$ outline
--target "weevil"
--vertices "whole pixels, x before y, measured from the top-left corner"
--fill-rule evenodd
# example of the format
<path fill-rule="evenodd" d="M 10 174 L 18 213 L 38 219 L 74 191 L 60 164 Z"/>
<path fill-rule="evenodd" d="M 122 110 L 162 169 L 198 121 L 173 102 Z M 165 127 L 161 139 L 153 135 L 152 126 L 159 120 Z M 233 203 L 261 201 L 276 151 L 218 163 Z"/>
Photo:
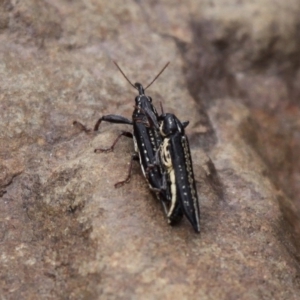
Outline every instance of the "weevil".
<path fill-rule="evenodd" d="M 165 213 L 167 213 L 167 205 L 171 200 L 169 188 L 166 182 L 166 176 L 161 167 L 158 165 L 154 167 L 155 156 L 162 142 L 162 138 L 158 130 L 153 126 L 149 126 L 148 121 L 149 119 L 157 121 L 158 114 L 152 102 L 152 98 L 144 93 L 169 65 L 169 61 L 153 80 L 144 88 L 141 83 L 134 83 L 133 85 L 115 61 L 114 63 L 121 73 L 131 86 L 138 90 L 138 95 L 135 99 L 135 105 L 131 120 L 119 115 L 105 115 L 98 119 L 98 120 L 94 127 L 94 131 L 98 131 L 100 124 L 104 121 L 112 123 L 125 124 L 133 126 L 133 133 L 126 131 L 121 132 L 110 147 L 105 149 L 101 148 L 95 149 L 95 152 L 109 152 L 114 150 L 114 148 L 121 136 L 133 138 L 134 144 L 134 152 L 131 157 L 127 177 L 123 180 L 115 184 L 115 187 L 119 187 L 130 181 L 133 160 L 139 160 L 142 171 L 148 183 L 150 188 L 161 202 L 163 206 Z M 178 213 L 168 219 L 170 224 L 175 224 L 182 218 L 183 214 Z M 72 123 L 87 132 L 91 131 L 79 122 L 75 121 Z"/>
<path fill-rule="evenodd" d="M 167 175 L 167 181 L 171 197 L 171 199 L 167 214 L 168 219 L 177 219 L 178 214 L 181 218 L 182 213 L 186 216 L 196 232 L 200 233 L 200 211 L 196 185 L 193 169 L 192 160 L 188 139 L 184 132 L 189 123 L 188 121 L 182 122 L 173 114 L 168 113 L 164 114 L 162 109 L 162 114 L 155 119 L 152 116 L 150 112 L 146 111 L 147 119 L 148 117 L 147 124 L 159 130 L 163 140 L 155 156 L 155 163 L 145 171 L 149 171 L 156 166 L 163 166 L 164 170 Z"/>

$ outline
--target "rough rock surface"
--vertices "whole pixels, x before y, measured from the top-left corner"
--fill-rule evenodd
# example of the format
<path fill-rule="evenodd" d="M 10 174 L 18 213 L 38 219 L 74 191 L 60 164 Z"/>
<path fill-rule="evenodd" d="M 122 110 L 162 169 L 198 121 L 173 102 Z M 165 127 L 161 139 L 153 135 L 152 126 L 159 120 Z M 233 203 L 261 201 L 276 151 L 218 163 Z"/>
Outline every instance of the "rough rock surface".
<path fill-rule="evenodd" d="M 131 1 L 124 5 L 117 1 L 17 0 L 0 0 L 0 259 L 0 299 L 300 299 L 299 263 L 300 237 L 300 123 L 299 88 L 300 38 L 300 0 L 236 1 L 232 0 L 180 1 Z M 124 177 L 133 147 L 131 140 L 122 139 L 113 153 L 93 154 L 93 148 L 109 146 L 115 137 L 126 126 L 103 124 L 98 134 L 86 134 L 71 125 L 76 119 L 91 127 L 102 114 L 115 113 L 130 117 L 135 93 L 112 63 L 112 59 L 117 60 L 131 80 L 148 83 L 168 59 L 172 64 L 148 91 L 157 105 L 162 100 L 165 109 L 176 114 L 182 120 L 191 120 L 187 132 L 190 137 L 201 205 L 201 235 L 196 235 L 186 220 L 174 228 L 167 225 L 160 206 L 148 189 L 138 165 L 134 166 L 131 183 L 115 190 L 113 184 Z"/>

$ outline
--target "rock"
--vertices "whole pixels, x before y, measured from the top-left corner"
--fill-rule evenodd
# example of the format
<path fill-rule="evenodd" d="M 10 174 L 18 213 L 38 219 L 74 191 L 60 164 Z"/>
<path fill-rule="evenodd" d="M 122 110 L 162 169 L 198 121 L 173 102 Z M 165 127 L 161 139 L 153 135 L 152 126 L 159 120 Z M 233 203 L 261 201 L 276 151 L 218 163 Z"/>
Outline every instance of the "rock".
<path fill-rule="evenodd" d="M 299 299 L 300 203 L 298 199 L 299 183 L 299 105 L 297 99 L 299 95 L 299 1 L 219 1 L 151 2 L 133 1 L 124 5 L 114 1 L 71 1 L 56 0 L 43 3 L 34 0 L 16 1 L 2 0 L 0 12 L 0 127 L 0 195 L 1 199 L 0 222 L 0 258 L 1 296 L 10 299 L 125 299 L 129 298 L 204 299 Z M 130 117 L 136 93 L 112 64 L 113 59 L 118 62 L 130 80 L 148 84 L 168 60 L 171 65 L 147 91 L 157 106 L 161 100 L 165 110 L 174 113 L 182 120 L 191 120 L 187 130 L 191 145 L 201 207 L 201 235 L 196 235 L 187 220 L 174 227 L 168 225 L 158 202 L 149 190 L 138 165 L 134 165 L 131 182 L 120 189 L 114 189 L 114 183 L 125 178 L 132 148 L 132 140 L 121 139 L 113 153 L 94 153 L 95 148 L 109 146 L 121 130 L 130 130 L 129 126 L 102 124 L 98 133 L 87 134 L 72 126 L 74 119 L 92 127 L 101 115 L 115 113 Z"/>

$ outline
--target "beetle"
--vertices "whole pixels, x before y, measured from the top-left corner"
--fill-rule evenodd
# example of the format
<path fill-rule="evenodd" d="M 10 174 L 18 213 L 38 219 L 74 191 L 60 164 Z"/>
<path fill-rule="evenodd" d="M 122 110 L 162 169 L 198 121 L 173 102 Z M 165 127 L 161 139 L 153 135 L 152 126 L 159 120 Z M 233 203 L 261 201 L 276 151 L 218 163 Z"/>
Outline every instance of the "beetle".
<path fill-rule="evenodd" d="M 167 217 L 170 219 L 176 219 L 178 215 L 185 215 L 197 233 L 200 233 L 200 211 L 196 185 L 193 169 L 191 153 L 187 136 L 185 134 L 185 128 L 188 126 L 189 122 L 181 122 L 174 114 L 168 113 L 164 113 L 162 109 L 162 114 L 155 119 L 148 110 L 145 112 L 148 119 L 147 124 L 159 130 L 163 140 L 155 156 L 155 163 L 145 171 L 149 171 L 156 166 L 162 166 L 167 176 L 167 181 L 171 197 L 170 204 L 168 208 Z"/>
<path fill-rule="evenodd" d="M 112 123 L 125 124 L 133 126 L 133 133 L 126 131 L 121 132 L 110 147 L 105 149 L 101 148 L 95 149 L 95 152 L 109 152 L 114 150 L 114 148 L 121 136 L 133 138 L 134 146 L 134 152 L 131 157 L 127 177 L 123 180 L 115 184 L 115 187 L 119 187 L 130 181 L 133 160 L 139 160 L 143 174 L 147 181 L 150 188 L 156 195 L 162 204 L 165 212 L 167 215 L 167 207 L 171 200 L 171 196 L 167 182 L 165 173 L 159 165 L 154 166 L 155 160 L 155 156 L 162 142 L 162 138 L 157 128 L 149 125 L 148 120 L 153 120 L 157 121 L 158 114 L 152 102 L 152 97 L 145 95 L 145 90 L 150 87 L 155 80 L 159 77 L 169 64 L 169 61 L 153 80 L 144 88 L 142 84 L 138 82 L 133 85 L 116 62 L 114 60 L 114 63 L 121 73 L 131 86 L 138 90 L 138 94 L 135 98 L 135 105 L 131 120 L 119 115 L 105 115 L 98 119 L 98 120 L 94 127 L 94 131 L 98 131 L 100 124 L 104 121 Z M 184 214 L 179 212 L 168 218 L 169 223 L 172 225 L 180 221 Z M 73 124 L 87 132 L 91 131 L 82 124 L 74 120 Z"/>

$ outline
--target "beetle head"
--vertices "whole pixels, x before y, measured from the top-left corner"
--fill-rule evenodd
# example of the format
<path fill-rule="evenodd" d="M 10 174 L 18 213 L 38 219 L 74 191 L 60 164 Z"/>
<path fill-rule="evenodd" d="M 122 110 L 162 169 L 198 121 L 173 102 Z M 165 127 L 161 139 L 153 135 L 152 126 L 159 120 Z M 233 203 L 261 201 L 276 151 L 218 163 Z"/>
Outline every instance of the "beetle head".
<path fill-rule="evenodd" d="M 168 136 L 177 132 L 184 134 L 184 127 L 185 127 L 174 114 L 166 113 L 168 114 L 162 114 L 158 119 L 160 122 L 160 131 L 163 136 Z"/>
<path fill-rule="evenodd" d="M 141 83 L 137 82 L 134 84 L 134 86 L 138 91 L 140 96 L 145 95 L 145 91 Z"/>

